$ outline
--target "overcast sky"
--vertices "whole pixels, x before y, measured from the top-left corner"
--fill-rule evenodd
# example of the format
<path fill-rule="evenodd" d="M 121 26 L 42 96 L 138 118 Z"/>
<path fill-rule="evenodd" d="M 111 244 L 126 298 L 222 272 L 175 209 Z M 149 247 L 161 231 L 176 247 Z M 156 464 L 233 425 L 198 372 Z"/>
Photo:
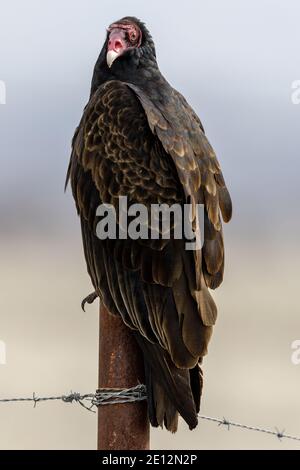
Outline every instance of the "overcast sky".
<path fill-rule="evenodd" d="M 299 136 L 300 106 L 291 104 L 292 83 L 300 78 L 299 51 L 300 34 L 299 30 L 300 4 L 297 0 L 257 0 L 251 1 L 223 0 L 179 1 L 126 1 L 90 0 L 2 1 L 0 19 L 0 79 L 6 83 L 7 105 L 0 105 L 0 151 L 1 165 L 0 206 L 2 225 L 8 233 L 24 229 L 40 230 L 71 223 L 73 215 L 69 196 L 63 197 L 63 184 L 70 151 L 70 141 L 87 99 L 93 67 L 105 36 L 105 28 L 114 20 L 125 15 L 136 15 L 146 22 L 155 40 L 161 69 L 169 81 L 186 96 L 201 118 L 209 138 L 220 160 L 239 215 L 236 230 L 242 229 L 249 220 L 260 220 L 260 225 L 272 224 L 279 221 L 278 214 L 293 223 L 300 193 L 299 176 Z"/>

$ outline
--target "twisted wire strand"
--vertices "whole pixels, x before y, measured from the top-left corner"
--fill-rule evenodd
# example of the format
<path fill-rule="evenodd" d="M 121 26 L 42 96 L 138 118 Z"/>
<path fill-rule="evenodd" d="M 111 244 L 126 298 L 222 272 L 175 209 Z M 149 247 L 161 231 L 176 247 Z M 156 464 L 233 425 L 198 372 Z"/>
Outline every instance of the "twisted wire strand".
<path fill-rule="evenodd" d="M 99 389 L 93 394 L 82 394 L 75 392 L 65 395 L 45 397 L 37 397 L 34 392 L 32 397 L 24 398 L 12 398 L 0 399 L 0 403 L 7 403 L 30 402 L 34 403 L 34 407 L 36 407 L 37 403 L 51 401 L 61 401 L 65 403 L 78 403 L 87 410 L 94 412 L 93 408 L 100 406 L 124 403 L 140 402 L 147 398 L 146 388 L 145 385 L 136 385 L 138 386 L 126 389 Z M 300 442 L 300 437 L 286 434 L 284 430 L 279 432 L 278 428 L 274 428 L 274 430 L 262 428 L 257 426 L 247 425 L 229 420 L 223 417 L 222 419 L 199 414 L 198 418 L 204 420 L 216 423 L 220 426 L 225 426 L 229 431 L 231 427 L 239 428 L 245 430 L 262 433 L 274 436 L 281 440 L 286 439 Z"/>

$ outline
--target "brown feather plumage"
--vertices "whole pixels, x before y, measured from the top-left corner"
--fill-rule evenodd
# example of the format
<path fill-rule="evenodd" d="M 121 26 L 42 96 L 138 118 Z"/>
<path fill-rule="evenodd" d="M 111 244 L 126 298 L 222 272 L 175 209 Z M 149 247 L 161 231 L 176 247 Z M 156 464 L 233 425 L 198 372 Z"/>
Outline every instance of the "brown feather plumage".
<path fill-rule="evenodd" d="M 144 354 L 148 392 L 149 415 L 152 425 L 163 425 L 173 432 L 177 429 L 177 412 L 181 414 L 191 428 L 196 427 L 202 388 L 202 373 L 198 365 L 206 353 L 217 311 L 207 287 L 214 288 L 222 282 L 224 266 L 224 248 L 220 212 L 226 222 L 230 220 L 232 210 L 230 198 L 216 157 L 205 135 L 201 122 L 184 98 L 165 81 L 157 67 L 153 42 L 144 25 L 135 19 L 130 19 L 138 23 L 144 35 L 143 55 L 139 56 L 139 73 L 135 77 L 123 68 L 116 66 L 114 74 L 108 70 L 101 53 L 95 68 L 91 97 L 73 139 L 73 148 L 67 178 L 71 180 L 73 194 L 81 221 L 82 235 L 87 268 L 96 292 L 112 314 L 120 315 L 127 326 L 132 329 Z M 103 202 L 111 204 L 118 210 L 118 196 L 128 196 L 128 204 L 143 203 L 150 209 L 152 203 L 185 204 L 188 200 L 194 204 L 205 203 L 205 230 L 203 251 L 186 252 L 184 240 L 108 240 L 99 240 L 96 236 L 96 209 Z"/>

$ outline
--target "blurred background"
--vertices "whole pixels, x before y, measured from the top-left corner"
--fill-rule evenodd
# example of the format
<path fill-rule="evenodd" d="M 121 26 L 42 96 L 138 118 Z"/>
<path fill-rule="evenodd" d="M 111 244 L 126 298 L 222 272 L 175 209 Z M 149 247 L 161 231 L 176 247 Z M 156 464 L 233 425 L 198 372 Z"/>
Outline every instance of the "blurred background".
<path fill-rule="evenodd" d="M 186 2 L 175 0 L 156 1 L 59 0 L 0 0 L 0 79 L 6 85 L 6 104 L 0 104 L 0 227 L 0 340 L 6 343 L 6 365 L 0 365 L 0 397 L 61 395 L 71 391 L 92 392 L 97 388 L 98 309 L 95 304 L 83 314 L 79 303 L 91 290 L 82 251 L 79 225 L 70 192 L 64 195 L 63 188 L 70 151 L 70 142 L 88 98 L 93 67 L 105 37 L 105 28 L 113 21 L 129 14 L 145 20 L 155 40 L 161 70 L 174 87 L 182 92 L 199 115 L 221 163 L 234 203 L 234 220 L 225 229 L 227 260 L 225 281 L 215 295 L 219 310 L 219 317 L 204 366 L 205 384 L 201 413 L 263 427 L 284 429 L 290 434 L 300 435 L 300 367 L 291 362 L 291 343 L 300 338 L 299 299 L 299 169 L 299 138 L 300 106 L 292 103 L 292 83 L 300 78 L 299 48 L 300 38 L 300 3 L 296 0 L 197 0 Z M 0 404 L 0 449 L 96 449 L 96 417 L 79 406 L 59 403 L 39 404 L 34 410 L 31 404 Z M 285 449 L 300 448 L 295 441 L 278 441 L 275 437 L 236 429 L 230 430 L 201 420 L 198 428 L 190 433 L 183 422 L 177 435 L 153 429 L 151 439 L 153 449 Z"/>

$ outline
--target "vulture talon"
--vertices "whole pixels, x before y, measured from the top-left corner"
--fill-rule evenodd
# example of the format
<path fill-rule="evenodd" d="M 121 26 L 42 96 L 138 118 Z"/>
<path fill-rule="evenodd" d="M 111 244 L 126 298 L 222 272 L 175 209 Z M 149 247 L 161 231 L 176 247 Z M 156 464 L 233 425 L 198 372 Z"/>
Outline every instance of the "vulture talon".
<path fill-rule="evenodd" d="M 85 312 L 85 305 L 87 304 L 91 304 L 98 298 L 98 294 L 95 292 L 94 292 L 90 294 L 85 298 L 83 300 L 81 303 L 81 307 L 84 312 Z"/>

